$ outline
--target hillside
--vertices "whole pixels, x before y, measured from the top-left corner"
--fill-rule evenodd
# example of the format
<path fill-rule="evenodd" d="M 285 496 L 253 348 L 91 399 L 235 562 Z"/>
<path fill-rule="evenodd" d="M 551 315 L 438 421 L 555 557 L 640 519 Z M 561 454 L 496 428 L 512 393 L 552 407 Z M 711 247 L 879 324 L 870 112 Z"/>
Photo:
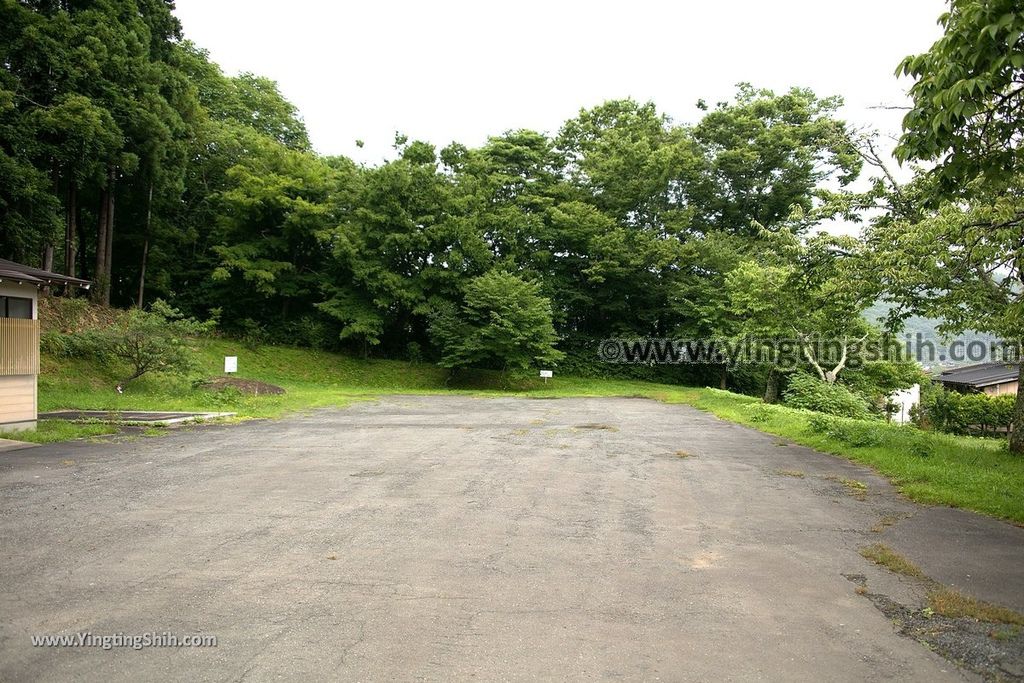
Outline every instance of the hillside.
<path fill-rule="evenodd" d="M 1000 340 L 992 335 L 971 331 L 958 335 L 953 339 L 946 338 L 938 330 L 941 320 L 916 316 L 910 316 L 904 323 L 904 327 L 896 337 L 902 342 L 909 340 L 922 346 L 933 345 L 935 352 L 935 359 L 930 361 L 927 357 L 917 358 L 927 369 L 941 367 L 954 367 L 984 362 L 984 358 L 966 358 L 962 352 L 956 353 L 951 352 L 950 347 L 954 340 L 979 341 L 987 347 Z M 880 300 L 863 312 L 864 318 L 873 324 L 883 326 L 887 315 L 893 306 Z"/>

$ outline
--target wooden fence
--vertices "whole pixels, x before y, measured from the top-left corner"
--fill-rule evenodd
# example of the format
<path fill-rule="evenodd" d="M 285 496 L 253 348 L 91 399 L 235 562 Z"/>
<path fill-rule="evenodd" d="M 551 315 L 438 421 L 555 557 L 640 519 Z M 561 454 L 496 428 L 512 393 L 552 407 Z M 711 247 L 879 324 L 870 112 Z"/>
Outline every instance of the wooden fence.
<path fill-rule="evenodd" d="M 37 320 L 6 318 L 0 318 L 0 376 L 19 375 L 34 375 L 39 373 L 39 324 Z"/>

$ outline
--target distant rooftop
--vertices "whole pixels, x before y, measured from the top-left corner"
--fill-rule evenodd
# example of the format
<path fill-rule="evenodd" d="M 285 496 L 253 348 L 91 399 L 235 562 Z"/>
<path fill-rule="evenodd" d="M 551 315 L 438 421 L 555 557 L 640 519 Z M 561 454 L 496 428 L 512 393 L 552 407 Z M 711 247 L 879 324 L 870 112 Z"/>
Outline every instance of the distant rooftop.
<path fill-rule="evenodd" d="M 1019 363 L 989 362 L 947 370 L 939 374 L 937 378 L 940 382 L 978 387 L 984 387 L 1018 380 L 1019 370 Z"/>
<path fill-rule="evenodd" d="M 91 281 L 72 277 L 28 266 L 4 259 L 0 259 L 0 282 L 9 281 L 41 287 L 52 285 L 61 285 L 66 284 L 87 289 L 91 286 Z"/>

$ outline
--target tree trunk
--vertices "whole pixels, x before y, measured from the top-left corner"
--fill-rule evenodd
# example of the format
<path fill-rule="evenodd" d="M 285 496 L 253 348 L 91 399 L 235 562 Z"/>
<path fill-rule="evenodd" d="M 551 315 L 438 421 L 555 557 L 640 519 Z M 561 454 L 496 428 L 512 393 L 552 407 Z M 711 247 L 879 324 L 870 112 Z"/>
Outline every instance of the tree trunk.
<path fill-rule="evenodd" d="M 64 255 L 64 274 L 70 277 L 75 277 L 76 270 L 75 266 L 76 254 L 75 243 L 77 228 L 76 224 L 77 204 L 76 188 L 73 181 L 68 181 L 65 209 L 66 213 Z"/>
<path fill-rule="evenodd" d="M 78 272 L 82 278 L 88 271 L 88 261 L 87 248 L 84 247 L 88 242 L 86 228 L 81 220 L 81 216 L 78 210 L 78 206 L 76 201 L 76 212 L 77 248 L 76 250 L 78 262 L 77 264 Z"/>
<path fill-rule="evenodd" d="M 52 243 L 47 243 L 44 248 L 42 260 L 42 269 L 49 272 L 53 272 L 54 247 Z M 52 292 L 48 285 L 43 287 L 42 292 L 48 295 Z"/>
<path fill-rule="evenodd" d="M 1020 354 L 1018 354 L 1018 362 L 1020 363 L 1018 373 L 1018 387 L 1010 427 L 1011 431 L 1009 441 L 1009 449 L 1011 453 L 1018 455 L 1024 456 L 1024 359 L 1020 359 Z"/>
<path fill-rule="evenodd" d="M 719 387 L 722 391 L 727 389 L 727 368 L 724 366 L 722 366 L 720 372 L 719 383 Z"/>
<path fill-rule="evenodd" d="M 773 366 L 769 369 L 765 392 L 763 399 L 765 403 L 774 404 L 779 403 L 780 387 L 780 382 L 781 376 L 777 368 Z"/>
<path fill-rule="evenodd" d="M 109 190 L 107 196 L 108 197 L 106 240 L 104 247 L 105 249 L 105 284 L 102 303 L 106 306 L 109 306 L 112 286 L 112 244 L 114 225 L 114 215 L 115 183 L 116 179 L 114 167 L 111 167 L 108 178 Z"/>
<path fill-rule="evenodd" d="M 152 211 L 152 203 L 154 184 L 152 178 L 149 185 L 147 203 L 147 210 L 145 226 L 145 238 L 143 248 L 140 270 L 137 303 L 138 308 L 143 308 L 144 302 L 144 294 L 146 270 L 150 240 L 150 231 Z"/>
<path fill-rule="evenodd" d="M 47 237 L 47 241 L 44 245 L 41 261 L 41 269 L 49 272 L 53 272 L 54 245 L 50 237 Z M 53 169 L 52 173 L 53 183 L 53 197 L 59 196 L 61 183 L 60 166 L 53 158 Z M 46 286 L 41 290 L 48 295 L 51 291 L 49 286 Z"/>
<path fill-rule="evenodd" d="M 142 309 L 144 305 L 144 295 L 146 271 L 149 247 L 149 240 L 147 236 L 144 242 L 140 269 L 139 282 L 137 300 L 137 307 Z"/>
<path fill-rule="evenodd" d="M 107 239 L 106 235 L 108 225 L 107 214 L 109 207 L 109 194 L 110 190 L 109 186 L 101 191 L 97 229 L 95 263 L 93 275 L 93 299 L 98 303 L 102 303 L 104 297 L 106 265 L 106 245 Z"/>

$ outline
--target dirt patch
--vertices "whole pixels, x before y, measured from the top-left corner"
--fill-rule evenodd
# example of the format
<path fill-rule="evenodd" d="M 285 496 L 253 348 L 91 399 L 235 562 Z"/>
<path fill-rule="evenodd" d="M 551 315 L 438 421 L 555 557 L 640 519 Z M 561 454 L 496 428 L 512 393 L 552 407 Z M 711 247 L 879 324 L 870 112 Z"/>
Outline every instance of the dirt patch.
<path fill-rule="evenodd" d="M 201 385 L 202 388 L 213 391 L 217 391 L 228 388 L 233 388 L 244 394 L 259 395 L 277 395 L 284 394 L 285 390 L 278 386 L 256 380 L 246 379 L 234 377 L 216 377 L 205 381 Z"/>
<path fill-rule="evenodd" d="M 1024 676 L 1024 637 L 1018 627 L 989 623 L 968 618 L 951 618 L 942 616 L 927 608 L 919 610 L 906 607 L 886 596 L 865 591 L 863 595 L 873 602 L 878 609 L 889 618 L 898 632 L 923 644 L 949 660 L 979 675 L 987 681 L 1021 680 Z"/>
<path fill-rule="evenodd" d="M 897 602 L 885 595 L 869 591 L 865 575 L 844 574 L 845 578 L 857 584 L 857 594 L 867 597 L 893 624 L 899 633 L 923 644 L 947 659 L 979 675 L 987 681 L 1024 680 L 1024 617 L 1014 611 L 971 598 L 939 584 L 927 576 L 911 562 L 883 544 L 875 544 L 860 550 L 864 557 L 894 572 L 919 580 L 928 588 L 927 604 L 922 608 L 912 608 Z"/>

